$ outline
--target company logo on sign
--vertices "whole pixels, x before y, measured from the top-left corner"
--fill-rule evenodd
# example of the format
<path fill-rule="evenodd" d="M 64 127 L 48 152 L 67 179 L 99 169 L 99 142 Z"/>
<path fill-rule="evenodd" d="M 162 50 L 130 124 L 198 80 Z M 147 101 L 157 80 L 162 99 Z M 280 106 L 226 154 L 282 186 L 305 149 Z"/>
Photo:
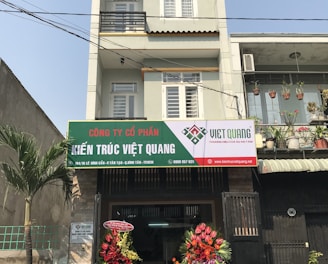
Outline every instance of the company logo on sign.
<path fill-rule="evenodd" d="M 188 127 L 183 130 L 182 133 L 196 145 L 207 133 L 207 130 L 205 128 L 196 126 L 196 125 L 191 126 L 193 127 Z"/>

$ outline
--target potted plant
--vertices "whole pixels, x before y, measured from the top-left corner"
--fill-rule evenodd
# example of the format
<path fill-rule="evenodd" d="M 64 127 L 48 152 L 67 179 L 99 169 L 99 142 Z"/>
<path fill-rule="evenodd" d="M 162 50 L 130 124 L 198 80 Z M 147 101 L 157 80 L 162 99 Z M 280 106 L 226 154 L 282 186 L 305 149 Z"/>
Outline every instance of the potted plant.
<path fill-rule="evenodd" d="M 287 126 L 288 128 L 287 130 L 289 134 L 289 136 L 293 136 L 294 134 L 294 125 L 296 121 L 299 111 L 297 109 L 292 112 L 286 111 L 284 111 L 280 112 L 281 118 Z"/>
<path fill-rule="evenodd" d="M 324 104 L 323 104 L 319 106 L 318 109 L 318 119 L 324 119 L 325 117 L 325 113 L 324 115 L 326 108 L 327 110 L 327 106 Z"/>
<path fill-rule="evenodd" d="M 308 264 L 319 264 L 319 262 L 318 258 L 324 255 L 320 252 L 313 250 L 309 252 Z"/>
<path fill-rule="evenodd" d="M 247 119 L 252 119 L 254 120 L 255 130 L 255 138 L 256 148 L 263 148 L 263 137 L 262 132 L 263 132 L 260 126 L 259 125 L 261 120 L 259 120 L 261 119 L 255 116 L 251 116 Z"/>
<path fill-rule="evenodd" d="M 328 135 L 328 131 L 327 127 L 318 125 L 320 126 L 316 126 L 313 132 L 312 132 L 314 139 L 314 144 L 315 148 L 328 148 L 328 141 L 324 137 Z"/>
<path fill-rule="evenodd" d="M 270 98 L 274 99 L 276 96 L 276 90 L 272 89 L 270 91 L 269 89 L 269 94 Z"/>
<path fill-rule="evenodd" d="M 307 126 L 301 126 L 296 129 L 296 132 L 300 142 L 300 146 L 303 148 L 312 148 L 313 146 L 313 142 L 310 128 Z"/>
<path fill-rule="evenodd" d="M 253 94 L 255 95 L 259 95 L 260 91 L 259 85 L 259 81 L 255 81 L 253 89 Z"/>
<path fill-rule="evenodd" d="M 318 107 L 316 103 L 317 102 L 308 102 L 307 106 L 307 110 L 311 115 L 311 119 L 314 120 L 312 119 L 317 119 L 318 117 L 317 115 Z"/>
<path fill-rule="evenodd" d="M 321 94 L 323 101 L 324 105 L 327 106 L 328 96 L 328 89 L 323 89 L 321 93 Z"/>
<path fill-rule="evenodd" d="M 287 130 L 285 127 L 281 126 L 270 126 L 269 129 L 270 133 L 274 139 L 278 148 L 286 148 Z"/>
<path fill-rule="evenodd" d="M 283 82 L 282 87 L 282 95 L 285 100 L 288 100 L 290 97 L 290 88 L 291 84 L 287 84 L 284 80 Z"/>
<path fill-rule="evenodd" d="M 303 88 L 304 82 L 302 81 L 298 81 L 300 82 L 297 82 L 296 92 L 296 96 L 298 100 L 302 100 L 304 96 L 304 92 Z"/>

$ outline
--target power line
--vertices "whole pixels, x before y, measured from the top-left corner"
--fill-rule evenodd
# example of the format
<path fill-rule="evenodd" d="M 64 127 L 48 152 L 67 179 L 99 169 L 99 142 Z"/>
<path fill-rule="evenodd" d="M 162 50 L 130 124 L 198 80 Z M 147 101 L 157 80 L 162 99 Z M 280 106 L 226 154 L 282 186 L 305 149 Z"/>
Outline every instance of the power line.
<path fill-rule="evenodd" d="M 173 19 L 186 19 L 191 20 L 189 19 L 200 20 L 204 19 L 209 20 L 244 20 L 265 21 L 328 21 L 328 18 L 276 18 L 270 17 L 272 18 L 262 17 L 175 17 L 153 16 L 147 16 L 146 14 L 146 18 L 152 18 Z M 58 12 L 38 11 L 28 11 L 32 14 L 41 15 L 55 15 L 76 16 L 100 16 L 100 14 L 81 13 L 65 12 Z M 21 11 L 10 10 L 6 10 L 0 9 L 0 12 L 11 13 L 20 13 Z"/>

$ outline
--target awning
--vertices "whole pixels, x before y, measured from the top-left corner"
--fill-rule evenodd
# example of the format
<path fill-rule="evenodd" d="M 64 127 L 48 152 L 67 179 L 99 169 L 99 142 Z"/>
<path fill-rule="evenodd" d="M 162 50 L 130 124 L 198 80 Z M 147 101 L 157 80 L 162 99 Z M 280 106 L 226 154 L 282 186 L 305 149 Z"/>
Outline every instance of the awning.
<path fill-rule="evenodd" d="M 274 173 L 279 172 L 300 172 L 304 171 L 309 172 L 328 171 L 328 159 L 272 159 L 259 159 L 258 163 L 258 169 L 260 174 Z"/>

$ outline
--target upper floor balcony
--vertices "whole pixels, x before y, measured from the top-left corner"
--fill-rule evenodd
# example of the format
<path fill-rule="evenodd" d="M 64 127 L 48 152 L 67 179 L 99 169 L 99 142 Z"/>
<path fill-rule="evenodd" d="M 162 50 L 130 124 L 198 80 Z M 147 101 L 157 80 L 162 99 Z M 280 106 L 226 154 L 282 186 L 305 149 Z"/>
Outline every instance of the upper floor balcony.
<path fill-rule="evenodd" d="M 142 33 L 146 32 L 146 12 L 100 12 L 100 31 L 105 33 L 130 32 L 138 32 Z"/>

